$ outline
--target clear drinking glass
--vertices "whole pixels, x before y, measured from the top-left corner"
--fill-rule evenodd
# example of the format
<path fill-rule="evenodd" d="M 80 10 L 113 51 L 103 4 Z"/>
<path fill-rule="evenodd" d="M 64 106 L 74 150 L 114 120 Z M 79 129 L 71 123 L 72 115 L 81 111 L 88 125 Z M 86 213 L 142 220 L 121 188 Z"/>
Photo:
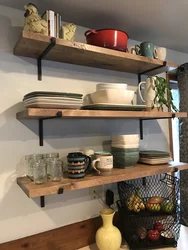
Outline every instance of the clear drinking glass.
<path fill-rule="evenodd" d="M 42 154 L 33 154 L 25 156 L 26 164 L 26 168 L 27 176 L 33 180 L 33 166 L 34 165 L 30 164 L 30 161 L 36 160 L 40 160 L 44 157 L 43 156 Z"/>
<path fill-rule="evenodd" d="M 43 184 L 47 182 L 47 172 L 46 163 L 45 161 L 41 159 L 42 160 L 33 160 L 29 162 L 32 164 L 33 168 L 33 177 L 35 184 Z"/>
<path fill-rule="evenodd" d="M 62 177 L 63 177 L 63 173 L 62 168 L 63 164 L 62 160 L 58 159 L 59 158 L 55 158 L 53 159 L 49 159 L 48 162 L 49 176 L 52 181 L 61 181 Z"/>

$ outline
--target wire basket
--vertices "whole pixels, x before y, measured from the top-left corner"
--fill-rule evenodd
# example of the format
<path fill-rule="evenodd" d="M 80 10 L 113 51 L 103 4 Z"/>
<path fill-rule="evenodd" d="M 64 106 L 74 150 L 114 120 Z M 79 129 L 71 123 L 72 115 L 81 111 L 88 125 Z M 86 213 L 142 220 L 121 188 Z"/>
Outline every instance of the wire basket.
<path fill-rule="evenodd" d="M 117 201 L 119 213 L 122 233 L 130 248 L 135 250 L 140 249 L 160 248 L 169 246 L 174 247 L 177 245 L 177 241 L 179 237 L 180 228 L 179 219 L 179 208 L 178 204 L 179 184 L 179 179 L 171 175 L 163 174 L 124 182 L 118 182 L 118 188 L 120 201 Z M 142 209 L 140 208 L 142 203 Z"/>

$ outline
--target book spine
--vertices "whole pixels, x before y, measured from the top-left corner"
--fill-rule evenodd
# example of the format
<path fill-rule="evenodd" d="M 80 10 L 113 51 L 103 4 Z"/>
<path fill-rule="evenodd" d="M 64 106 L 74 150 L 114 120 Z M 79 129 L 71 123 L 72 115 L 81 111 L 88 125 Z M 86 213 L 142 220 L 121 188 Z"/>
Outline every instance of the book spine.
<path fill-rule="evenodd" d="M 60 14 L 56 13 L 56 37 L 59 38 L 59 15 Z"/>
<path fill-rule="evenodd" d="M 59 37 L 62 38 L 62 19 L 60 14 L 59 17 Z"/>
<path fill-rule="evenodd" d="M 54 18 L 55 20 L 55 15 L 54 11 L 49 10 L 49 15 L 50 29 L 50 36 L 55 37 L 55 25 L 54 27 L 55 23 L 54 25 L 55 21 Z"/>

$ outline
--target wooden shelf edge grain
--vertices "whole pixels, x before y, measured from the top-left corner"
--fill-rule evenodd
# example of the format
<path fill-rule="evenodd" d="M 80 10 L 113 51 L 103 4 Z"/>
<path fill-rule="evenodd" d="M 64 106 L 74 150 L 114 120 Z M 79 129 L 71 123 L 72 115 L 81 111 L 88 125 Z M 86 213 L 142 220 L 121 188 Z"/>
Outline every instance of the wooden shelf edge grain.
<path fill-rule="evenodd" d="M 83 43 L 75 42 L 68 41 L 63 39 L 56 39 L 56 44 L 52 50 L 45 56 L 45 60 L 49 60 L 80 65 L 117 71 L 134 73 L 139 74 L 146 71 L 151 70 L 150 75 L 158 74 L 167 71 L 176 69 L 178 65 L 174 63 L 167 62 L 167 65 L 163 67 L 156 70 L 153 70 L 155 68 L 163 65 L 163 61 L 158 60 L 132 54 L 109 49 L 104 48 Z M 17 43 L 14 49 L 14 55 L 27 57 L 38 58 L 50 43 L 50 37 L 39 34 L 23 31 L 21 37 Z"/>
<path fill-rule="evenodd" d="M 141 119 L 154 119 L 171 118 L 174 113 L 176 117 L 181 118 L 186 118 L 188 113 L 184 112 L 177 113 L 167 112 L 145 111 L 118 111 L 96 110 L 81 110 L 59 109 L 51 109 L 33 108 L 29 108 L 25 110 L 18 113 L 17 114 L 17 119 L 37 119 L 56 116 L 57 112 L 60 111 L 62 112 L 62 118 L 81 118 L 79 119 L 86 118 L 120 118 Z"/>
<path fill-rule="evenodd" d="M 69 179 L 66 175 L 61 182 L 52 182 L 50 181 L 44 184 L 40 185 L 36 185 L 30 180 L 26 177 L 21 177 L 17 178 L 17 183 L 20 187 L 26 194 L 30 198 L 38 197 L 53 194 L 57 194 L 59 188 L 64 188 L 64 191 L 70 191 L 93 187 L 107 184 L 112 183 L 116 183 L 122 181 L 150 176 L 154 175 L 159 174 L 174 172 L 176 168 L 182 170 L 188 169 L 188 163 L 179 163 L 171 162 L 168 164 L 151 166 L 151 165 L 140 164 L 136 164 L 135 168 L 127 169 L 122 169 L 114 168 L 110 176 L 102 176 L 88 175 L 82 179 Z"/>

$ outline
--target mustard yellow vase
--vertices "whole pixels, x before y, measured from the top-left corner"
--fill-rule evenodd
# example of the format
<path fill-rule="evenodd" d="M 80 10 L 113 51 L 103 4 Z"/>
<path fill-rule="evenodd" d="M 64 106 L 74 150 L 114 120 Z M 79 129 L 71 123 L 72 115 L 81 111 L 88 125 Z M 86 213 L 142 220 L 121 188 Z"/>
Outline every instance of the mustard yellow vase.
<path fill-rule="evenodd" d="M 103 221 L 103 226 L 99 228 L 96 234 L 96 243 L 99 250 L 119 250 L 121 245 L 122 240 L 120 230 L 119 232 L 118 228 L 113 225 L 113 219 L 115 212 L 114 210 L 110 209 L 103 209 L 100 213 L 101 216 Z"/>

